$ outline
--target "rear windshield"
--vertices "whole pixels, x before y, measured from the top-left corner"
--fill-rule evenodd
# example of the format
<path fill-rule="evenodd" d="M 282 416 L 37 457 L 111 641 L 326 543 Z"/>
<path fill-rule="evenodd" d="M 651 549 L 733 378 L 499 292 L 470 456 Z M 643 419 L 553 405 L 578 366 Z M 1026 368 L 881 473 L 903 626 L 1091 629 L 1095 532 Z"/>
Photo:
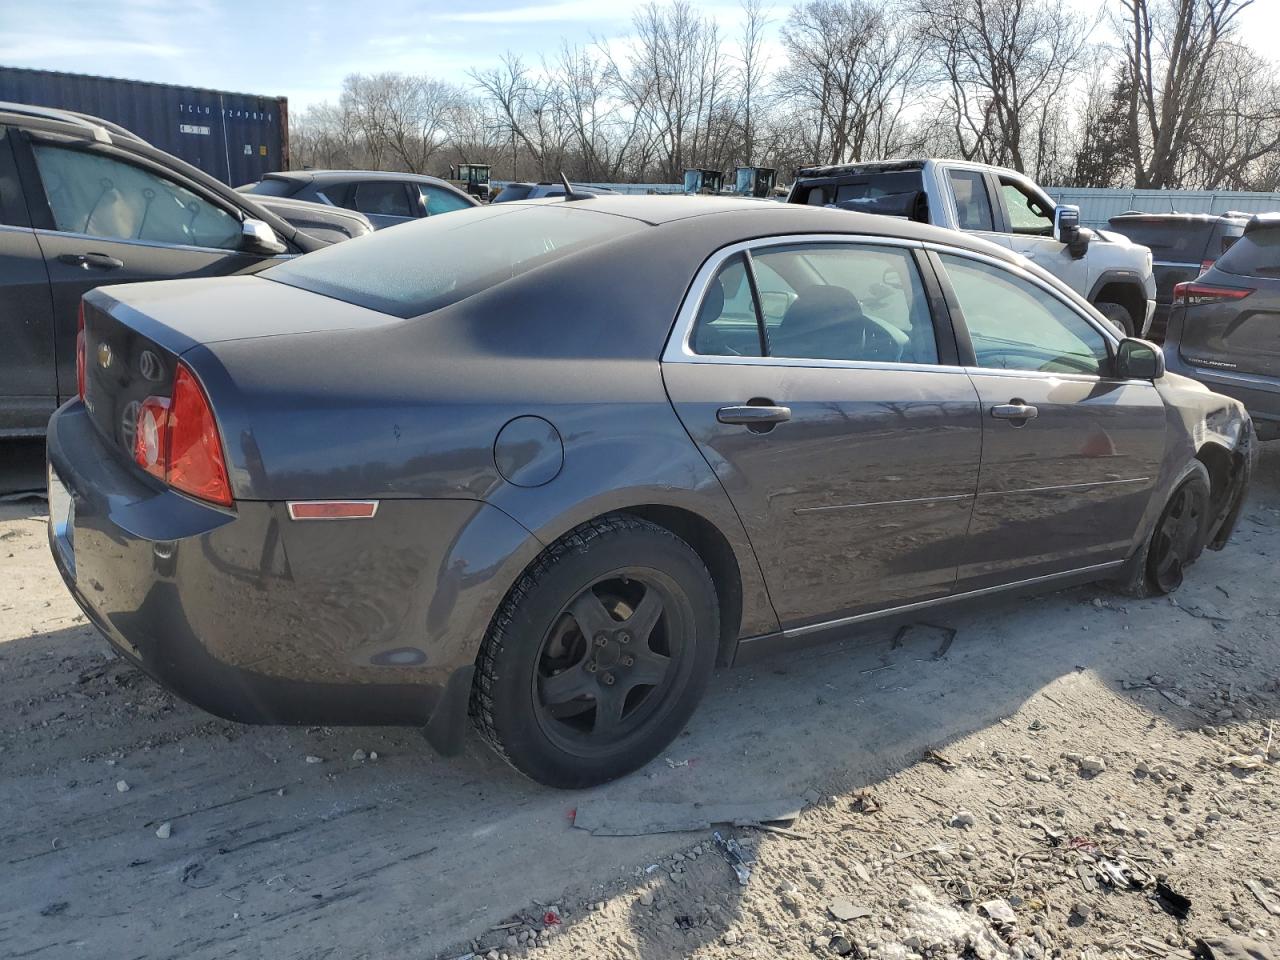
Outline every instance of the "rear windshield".
<path fill-rule="evenodd" d="M 258 195 L 282 197 L 289 197 L 299 189 L 300 184 L 293 181 L 276 178 L 264 178 L 258 182 L 238 188 L 242 191 Z"/>
<path fill-rule="evenodd" d="M 791 201 L 814 205 L 841 204 L 853 209 L 874 209 L 880 206 L 891 206 L 900 198 L 914 198 L 923 188 L 923 175 L 919 170 L 840 174 L 830 179 L 820 178 L 814 184 L 796 183 L 797 196 Z"/>
<path fill-rule="evenodd" d="M 449 216 L 427 218 L 328 247 L 262 272 L 259 276 L 407 319 L 453 304 L 523 273 L 558 260 L 580 250 L 630 234 L 644 228 L 640 221 L 560 205 L 505 205 L 471 209 Z"/>
<path fill-rule="evenodd" d="M 495 198 L 495 200 L 502 202 L 522 200 L 528 198 L 533 189 L 532 185 L 526 184 L 513 184 L 503 187 L 499 192 Z"/>
<path fill-rule="evenodd" d="M 1155 260 L 1194 263 L 1199 263 L 1205 256 L 1211 238 L 1215 232 L 1217 225 L 1216 221 L 1182 221 L 1176 220 L 1158 221 L 1117 218 L 1110 222 L 1111 229 L 1136 243 L 1151 248 Z"/>
<path fill-rule="evenodd" d="M 1228 273 L 1245 276 L 1280 277 L 1280 227 L 1251 231 L 1234 243 L 1217 261 L 1217 268 Z"/>

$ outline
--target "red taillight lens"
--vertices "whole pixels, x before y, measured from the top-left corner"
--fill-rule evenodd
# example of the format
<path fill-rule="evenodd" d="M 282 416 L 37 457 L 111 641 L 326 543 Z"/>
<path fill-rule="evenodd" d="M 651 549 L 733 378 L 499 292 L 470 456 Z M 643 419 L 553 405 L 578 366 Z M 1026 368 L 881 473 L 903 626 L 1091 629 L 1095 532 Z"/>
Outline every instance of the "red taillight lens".
<path fill-rule="evenodd" d="M 168 399 L 153 396 L 146 399 L 141 406 L 137 420 L 134 443 L 134 459 L 146 472 L 165 481 L 169 449 L 170 433 L 168 421 L 170 403 Z"/>
<path fill-rule="evenodd" d="M 177 489 L 194 497 L 223 506 L 231 506 L 232 500 L 218 428 L 209 401 L 186 364 L 178 363 L 171 398 L 151 397 L 144 401 L 139 412 L 134 447 L 134 459 L 143 469 Z"/>
<path fill-rule="evenodd" d="M 83 301 L 79 304 L 78 315 L 78 321 L 76 341 L 76 357 L 77 391 L 78 397 L 83 402 L 85 398 L 86 376 L 86 352 L 84 307 Z"/>
<path fill-rule="evenodd" d="M 1194 282 L 1181 282 L 1174 287 L 1173 296 L 1173 304 L 1196 305 L 1238 300 L 1248 297 L 1254 290 L 1250 288 L 1227 287 Z"/>

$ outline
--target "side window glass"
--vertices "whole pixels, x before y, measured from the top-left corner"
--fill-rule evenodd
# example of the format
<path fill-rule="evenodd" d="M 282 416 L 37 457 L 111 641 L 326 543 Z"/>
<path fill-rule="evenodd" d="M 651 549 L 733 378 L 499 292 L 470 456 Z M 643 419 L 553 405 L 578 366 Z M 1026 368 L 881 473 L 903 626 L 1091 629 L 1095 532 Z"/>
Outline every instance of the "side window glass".
<path fill-rule="evenodd" d="M 696 354 L 711 356 L 761 356 L 760 334 L 752 295 L 742 255 L 737 253 L 723 265 L 706 290 L 694 323 L 691 346 Z"/>
<path fill-rule="evenodd" d="M 426 210 L 426 215 L 430 216 L 468 208 L 473 206 L 465 200 L 443 189 L 426 185 L 419 185 L 424 206 Z"/>
<path fill-rule="evenodd" d="M 938 353 L 929 305 L 911 251 L 900 248 L 853 244 L 809 244 L 763 250 L 753 254 L 771 357 L 936 364 Z"/>
<path fill-rule="evenodd" d="M 1008 212 L 1011 229 L 1014 234 L 1052 236 L 1053 216 L 1039 196 L 1025 192 L 1021 185 L 1014 182 L 1001 181 L 1001 192 Z"/>
<path fill-rule="evenodd" d="M 1073 309 L 1035 285 L 997 266 L 943 253 L 943 260 L 967 327 L 979 367 L 1034 371 L 1101 375 L 1110 355 L 1105 337 Z"/>
<path fill-rule="evenodd" d="M 33 144 L 35 160 L 57 230 L 119 240 L 140 240 L 167 244 L 236 249 L 241 241 L 241 226 L 237 218 L 189 190 L 140 167 L 96 153 L 57 146 Z"/>
<path fill-rule="evenodd" d="M 964 230 L 985 231 L 992 231 L 994 227 L 993 215 L 985 181 L 983 174 L 977 171 L 958 169 L 951 169 L 948 174 L 956 203 L 959 227 Z"/>
<path fill-rule="evenodd" d="M 354 194 L 355 209 L 366 214 L 412 217 L 416 215 L 410 205 L 409 196 L 402 182 L 394 181 L 386 181 L 379 180 L 363 182 L 357 185 Z"/>

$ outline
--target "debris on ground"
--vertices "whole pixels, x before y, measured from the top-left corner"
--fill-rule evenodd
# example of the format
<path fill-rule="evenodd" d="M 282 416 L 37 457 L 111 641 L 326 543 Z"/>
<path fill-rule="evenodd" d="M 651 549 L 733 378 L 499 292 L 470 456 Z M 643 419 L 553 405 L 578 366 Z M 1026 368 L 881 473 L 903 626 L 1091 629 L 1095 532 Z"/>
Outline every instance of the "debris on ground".
<path fill-rule="evenodd" d="M 598 836 L 612 836 L 621 837 L 680 832 L 705 831 L 717 824 L 742 826 L 790 824 L 799 817 L 805 805 L 803 798 L 790 797 L 776 800 L 735 803 L 693 803 L 593 800 L 578 803 L 572 826 Z"/>
<path fill-rule="evenodd" d="M 733 869 L 738 881 L 741 886 L 748 886 L 752 873 L 751 866 L 744 855 L 737 840 L 733 838 L 726 838 L 717 830 L 713 835 L 713 840 L 715 844 L 721 851 L 724 857 Z"/>
<path fill-rule="evenodd" d="M 167 821 L 160 824 L 155 833 L 156 836 L 161 839 L 167 839 L 171 836 L 172 826 L 170 822 Z"/>
<path fill-rule="evenodd" d="M 1188 898 L 1175 890 L 1164 881 L 1157 881 L 1155 888 L 1155 893 L 1158 903 L 1171 915 L 1181 920 L 1187 919 L 1191 911 L 1192 901 Z"/>

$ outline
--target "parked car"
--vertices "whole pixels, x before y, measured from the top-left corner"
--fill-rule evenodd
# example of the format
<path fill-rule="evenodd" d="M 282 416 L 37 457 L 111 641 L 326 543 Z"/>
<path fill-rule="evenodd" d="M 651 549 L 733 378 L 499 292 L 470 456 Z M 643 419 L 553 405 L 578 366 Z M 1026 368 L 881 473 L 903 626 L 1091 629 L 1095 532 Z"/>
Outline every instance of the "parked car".
<path fill-rule="evenodd" d="M 1164 350 L 1169 369 L 1198 380 L 1219 393 L 1236 398 L 1249 409 L 1262 439 L 1280 439 L 1280 214 L 1254 215 L 1245 225 L 1242 236 L 1198 278 L 1176 285 Z"/>
<path fill-rule="evenodd" d="M 257 182 L 238 187 L 239 192 L 260 197 L 280 197 L 324 203 L 357 211 L 367 216 L 377 229 L 436 215 L 479 206 L 478 200 L 439 178 L 416 174 L 373 171 L 306 170 L 269 173 Z"/>
<path fill-rule="evenodd" d="M 99 284 L 252 272 L 292 255 L 328 245 L 189 164 L 152 147 L 120 126 L 72 112 L 3 102 L 0 106 L 0 292 L 4 308 L 0 315 L 0 437 L 42 435 L 57 403 L 76 394 L 75 357 L 78 306 L 84 293 Z M 307 217 L 325 214 L 312 209 Z"/>
<path fill-rule="evenodd" d="M 523 200 L 565 196 L 564 184 L 560 182 L 522 182 L 514 181 L 506 184 L 493 198 L 492 203 L 499 203 Z M 610 188 L 579 184 L 569 184 L 576 196 L 592 196 L 616 193 Z"/>
<path fill-rule="evenodd" d="M 1151 252 L 1119 234 L 1080 227 L 1078 207 L 1055 204 L 1039 186 L 1017 171 L 964 161 L 925 159 L 812 167 L 798 171 L 788 202 L 892 215 L 975 234 L 1013 250 L 1054 275 L 1086 299 L 1127 335 L 1145 335 L 1155 307 L 1156 290 Z"/>
<path fill-rule="evenodd" d="M 1170 213 L 1166 214 L 1131 211 L 1109 219 L 1109 224 L 1113 230 L 1152 250 L 1156 289 L 1156 305 L 1149 334 L 1151 339 L 1158 341 L 1164 338 L 1175 285 L 1192 280 L 1208 268 L 1242 235 L 1250 215 L 1237 213 L 1219 215 Z"/>
<path fill-rule="evenodd" d="M 1222 547 L 1233 528 L 1256 453 L 1243 405 L 1165 370 L 1157 347 L 1121 336 L 1079 295 L 1023 258 L 968 234 L 880 217 L 734 198 L 604 197 L 491 205 L 461 217 L 432 218 L 283 263 L 259 276 L 95 289 L 84 300 L 82 395 L 61 408 L 49 426 L 50 545 L 60 572 L 82 609 L 124 655 L 196 705 L 242 722 L 419 724 L 441 751 L 458 750 L 469 712 L 484 737 L 519 770 L 546 784 L 583 787 L 635 770 L 666 747 L 692 714 L 716 662 L 734 663 L 879 621 L 1005 590 L 1113 578 L 1140 595 L 1174 590 L 1203 546 Z"/>

